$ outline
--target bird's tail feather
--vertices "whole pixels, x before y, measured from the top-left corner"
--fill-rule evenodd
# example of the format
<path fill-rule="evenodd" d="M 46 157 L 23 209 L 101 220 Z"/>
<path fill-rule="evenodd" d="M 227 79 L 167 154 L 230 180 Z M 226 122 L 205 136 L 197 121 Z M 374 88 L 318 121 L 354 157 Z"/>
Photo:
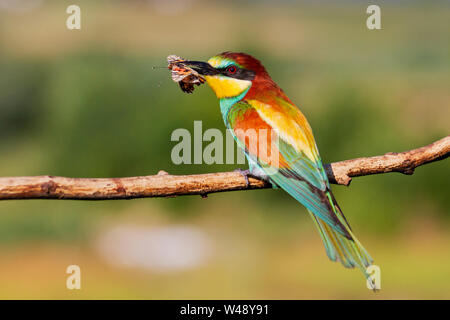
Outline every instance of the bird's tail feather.
<path fill-rule="evenodd" d="M 363 273 L 367 280 L 370 278 L 366 270 L 373 262 L 373 260 L 369 254 L 353 234 L 347 222 L 335 200 L 330 193 L 329 197 L 331 206 L 340 221 L 346 228 L 350 237 L 350 239 L 345 236 L 341 233 L 336 231 L 325 222 L 308 210 L 317 228 L 325 246 L 326 252 L 331 261 L 339 261 L 345 268 L 351 268 L 358 267 Z"/>

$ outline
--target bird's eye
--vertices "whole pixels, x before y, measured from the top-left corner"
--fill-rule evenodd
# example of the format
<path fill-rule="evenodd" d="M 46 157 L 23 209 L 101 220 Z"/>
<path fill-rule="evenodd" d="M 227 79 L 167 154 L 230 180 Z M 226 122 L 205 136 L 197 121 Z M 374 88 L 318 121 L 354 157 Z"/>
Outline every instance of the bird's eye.
<path fill-rule="evenodd" d="M 227 69 L 228 73 L 231 74 L 235 74 L 237 72 L 237 68 L 234 66 L 229 66 Z"/>

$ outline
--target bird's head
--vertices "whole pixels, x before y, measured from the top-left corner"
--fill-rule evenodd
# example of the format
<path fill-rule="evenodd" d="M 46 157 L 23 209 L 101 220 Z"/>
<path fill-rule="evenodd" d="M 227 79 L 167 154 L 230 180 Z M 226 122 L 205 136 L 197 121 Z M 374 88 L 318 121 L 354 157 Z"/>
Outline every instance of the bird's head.
<path fill-rule="evenodd" d="M 243 53 L 224 52 L 209 59 L 208 62 L 190 61 L 186 63 L 199 73 L 205 77 L 209 85 L 213 90 L 219 99 L 234 98 L 245 95 L 250 89 L 254 83 L 266 78 L 270 79 L 265 69 L 259 61 L 250 55 Z"/>

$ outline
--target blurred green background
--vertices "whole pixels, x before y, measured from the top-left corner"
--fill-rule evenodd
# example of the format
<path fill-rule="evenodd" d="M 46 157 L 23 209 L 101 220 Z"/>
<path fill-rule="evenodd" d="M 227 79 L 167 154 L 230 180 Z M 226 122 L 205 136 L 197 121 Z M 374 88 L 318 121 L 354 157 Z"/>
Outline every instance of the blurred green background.
<path fill-rule="evenodd" d="M 203 129 L 224 128 L 215 95 L 205 86 L 186 96 L 170 78 L 166 65 L 166 55 L 175 54 L 198 61 L 224 51 L 244 51 L 261 59 L 273 78 L 309 118 L 324 162 L 329 162 L 419 147 L 450 133 L 450 4 L 445 1 L 413 1 L 381 2 L 382 30 L 369 31 L 366 27 L 366 1 L 350 1 L 341 3 L 301 1 L 76 1 L 81 8 L 82 31 L 66 29 L 66 8 L 72 1 L 0 0 L 0 176 L 57 175 L 80 177 L 115 177 L 154 174 L 163 169 L 174 175 L 236 169 L 231 165 L 173 165 L 169 154 L 176 143 L 170 141 L 171 132 L 179 127 L 193 130 L 193 120 L 203 120 Z M 335 186 L 333 190 L 358 237 L 381 268 L 381 293 L 369 292 L 360 273 L 328 261 L 318 235 L 304 208 L 281 191 L 267 190 L 214 194 L 205 199 L 198 197 L 95 202 L 59 201 L 5 201 L 0 203 L 0 298 L 99 298 L 204 299 L 401 298 L 450 298 L 450 259 L 449 160 L 420 167 L 413 176 L 390 174 L 356 178 L 349 187 Z M 66 290 L 66 267 L 72 263 L 81 266 L 82 290 Z"/>

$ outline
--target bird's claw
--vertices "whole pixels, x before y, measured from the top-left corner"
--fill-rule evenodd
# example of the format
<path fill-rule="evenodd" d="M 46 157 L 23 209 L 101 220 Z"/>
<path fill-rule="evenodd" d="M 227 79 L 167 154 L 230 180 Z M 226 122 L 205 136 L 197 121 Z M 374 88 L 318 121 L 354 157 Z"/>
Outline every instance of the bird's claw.
<path fill-rule="evenodd" d="M 245 170 L 239 168 L 233 171 L 238 172 L 244 177 L 244 178 L 246 182 L 246 187 L 247 189 L 250 185 L 249 178 L 250 175 L 251 177 L 251 173 L 249 169 Z"/>

